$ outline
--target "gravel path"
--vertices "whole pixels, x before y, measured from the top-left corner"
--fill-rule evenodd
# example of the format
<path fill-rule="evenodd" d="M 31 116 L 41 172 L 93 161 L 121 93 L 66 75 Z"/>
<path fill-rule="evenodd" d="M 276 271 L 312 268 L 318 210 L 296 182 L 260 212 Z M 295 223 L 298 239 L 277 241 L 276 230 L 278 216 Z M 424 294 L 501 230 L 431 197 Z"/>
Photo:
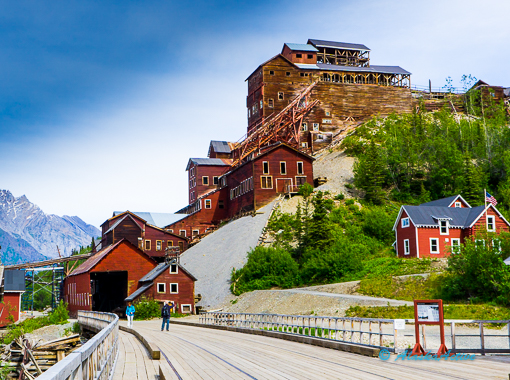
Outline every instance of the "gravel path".
<path fill-rule="evenodd" d="M 202 294 L 202 300 L 196 304 L 210 310 L 219 307 L 234 297 L 230 291 L 230 280 L 232 268 L 241 268 L 247 260 L 247 253 L 256 246 L 270 214 L 273 202 L 259 210 L 255 216 L 248 216 L 232 221 L 206 237 L 200 242 L 183 253 L 181 259 L 181 264 L 199 280 L 195 284 L 195 294 Z"/>

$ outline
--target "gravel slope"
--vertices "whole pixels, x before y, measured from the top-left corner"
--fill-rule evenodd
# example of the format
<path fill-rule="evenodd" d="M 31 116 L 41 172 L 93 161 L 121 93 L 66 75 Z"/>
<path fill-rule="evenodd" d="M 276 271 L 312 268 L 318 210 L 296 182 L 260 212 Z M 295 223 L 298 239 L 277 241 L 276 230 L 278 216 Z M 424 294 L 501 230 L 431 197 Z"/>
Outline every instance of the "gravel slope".
<path fill-rule="evenodd" d="M 241 268 L 247 260 L 247 253 L 256 246 L 269 217 L 273 204 L 273 202 L 259 210 L 255 216 L 248 216 L 230 222 L 213 233 L 207 236 L 194 246 L 184 252 L 181 258 L 181 264 L 199 280 L 195 284 L 195 294 L 202 294 L 202 299 L 197 305 L 209 309 L 218 308 L 234 297 L 230 291 L 230 279 L 232 268 Z"/>

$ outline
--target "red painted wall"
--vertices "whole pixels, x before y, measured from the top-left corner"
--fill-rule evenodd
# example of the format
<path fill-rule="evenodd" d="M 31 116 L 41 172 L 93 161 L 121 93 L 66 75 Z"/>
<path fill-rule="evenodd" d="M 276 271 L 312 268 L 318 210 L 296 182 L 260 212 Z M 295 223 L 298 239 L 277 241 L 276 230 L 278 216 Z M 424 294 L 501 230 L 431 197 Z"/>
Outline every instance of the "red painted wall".
<path fill-rule="evenodd" d="M 0 327 L 7 326 L 13 322 L 9 319 L 10 314 L 14 318 L 14 322 L 18 321 L 20 316 L 20 305 L 21 297 L 22 293 L 18 292 L 4 292 L 4 299 L 3 304 L 0 304 Z"/>
<path fill-rule="evenodd" d="M 398 257 L 417 257 L 416 234 L 416 228 L 410 219 L 409 222 L 409 227 L 402 228 L 402 219 L 408 217 L 407 213 L 404 210 L 397 224 L 396 231 L 396 236 Z M 409 244 L 410 252 L 409 256 L 404 254 L 404 240 L 409 238 Z"/>
<path fill-rule="evenodd" d="M 204 194 L 208 192 L 217 188 L 218 186 L 214 184 L 213 177 L 219 177 L 224 174 L 230 170 L 230 166 L 197 165 L 191 164 L 188 173 L 189 199 L 189 204 L 194 202 Z M 203 177 L 207 176 L 209 181 L 209 185 L 203 185 Z M 194 196 L 192 199 L 192 192 L 194 192 Z M 194 172 L 193 176 L 190 174 Z M 190 170 L 194 168 L 194 171 Z"/>
<path fill-rule="evenodd" d="M 92 311 L 92 300 L 90 284 L 90 273 L 84 273 L 76 276 L 68 276 L 64 281 L 64 287 L 63 298 L 66 303 L 68 303 L 68 308 L 71 316 L 75 316 L 79 310 Z"/>
<path fill-rule="evenodd" d="M 438 228 L 418 228 L 418 237 L 420 252 L 420 258 L 426 258 L 424 257 L 435 258 L 440 258 L 449 256 L 449 253 L 447 253 L 448 248 L 451 244 L 451 238 L 461 238 L 460 243 L 463 244 L 463 230 L 459 228 L 449 228 L 449 235 L 440 235 L 440 231 L 438 226 Z M 439 254 L 430 254 L 430 238 L 438 238 Z"/>

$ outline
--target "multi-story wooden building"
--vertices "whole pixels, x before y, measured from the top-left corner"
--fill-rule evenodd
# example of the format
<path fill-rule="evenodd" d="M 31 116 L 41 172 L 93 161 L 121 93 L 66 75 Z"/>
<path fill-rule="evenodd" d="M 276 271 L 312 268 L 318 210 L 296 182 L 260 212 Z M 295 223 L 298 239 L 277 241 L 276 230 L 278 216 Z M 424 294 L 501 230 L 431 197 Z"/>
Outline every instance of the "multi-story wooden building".
<path fill-rule="evenodd" d="M 313 151 L 328 144 L 334 135 L 340 132 L 349 122 L 364 120 L 375 115 L 387 115 L 393 112 L 411 112 L 413 108 L 413 100 L 410 89 L 411 73 L 398 66 L 389 66 L 371 65 L 369 55 L 371 50 L 364 45 L 309 39 L 307 44 L 296 44 L 286 43 L 280 53 L 262 64 L 247 78 L 248 86 L 247 104 L 248 122 L 248 134 L 252 133 L 270 117 L 279 113 L 301 92 L 312 83 L 318 83 L 311 91 L 311 97 L 320 101 L 301 121 L 300 126 L 301 137 L 300 141 L 301 147 Z"/>
<path fill-rule="evenodd" d="M 229 171 L 232 164 L 232 160 L 223 158 L 190 158 L 186 170 L 188 171 L 189 189 L 189 203 L 191 204 L 203 195 L 217 188 L 219 177 Z M 217 153 L 213 151 L 214 156 Z"/>
<path fill-rule="evenodd" d="M 165 249 L 168 247 L 179 247 L 182 252 L 188 247 L 188 240 L 186 237 L 161 228 L 173 221 L 178 220 L 184 217 L 184 215 L 159 213 L 137 213 L 126 211 L 124 212 L 114 212 L 113 216 L 101 225 L 102 231 L 101 247 L 105 247 L 125 239 L 159 262 L 163 260 L 165 256 Z M 161 227 L 154 225 L 158 223 Z"/>

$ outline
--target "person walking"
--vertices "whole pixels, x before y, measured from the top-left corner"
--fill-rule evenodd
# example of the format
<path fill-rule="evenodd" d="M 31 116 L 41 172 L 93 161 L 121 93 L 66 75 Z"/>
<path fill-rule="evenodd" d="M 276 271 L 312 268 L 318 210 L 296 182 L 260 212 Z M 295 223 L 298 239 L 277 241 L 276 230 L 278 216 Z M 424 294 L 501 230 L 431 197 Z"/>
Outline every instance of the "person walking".
<path fill-rule="evenodd" d="M 166 323 L 166 331 L 169 331 L 169 326 L 171 311 L 174 307 L 174 304 L 172 300 L 171 305 L 168 304 L 168 301 L 164 301 L 164 303 L 163 307 L 161 311 L 162 322 L 161 331 L 163 331 Z"/>
<path fill-rule="evenodd" d="M 126 309 L 127 322 L 127 326 L 128 328 L 132 328 L 133 326 L 133 320 L 135 312 L 135 308 L 136 307 L 132 306 L 131 302 L 128 302 L 128 305 Z"/>

